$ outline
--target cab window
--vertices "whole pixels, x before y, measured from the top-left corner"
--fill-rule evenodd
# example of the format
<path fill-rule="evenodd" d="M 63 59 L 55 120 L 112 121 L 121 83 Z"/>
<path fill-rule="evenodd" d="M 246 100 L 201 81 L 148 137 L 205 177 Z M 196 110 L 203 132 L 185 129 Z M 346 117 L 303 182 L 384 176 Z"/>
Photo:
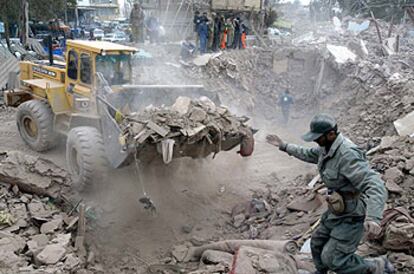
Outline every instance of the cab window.
<path fill-rule="evenodd" d="M 83 83 L 87 84 L 91 84 L 91 58 L 89 54 L 82 53 L 81 55 L 80 74 L 80 78 Z"/>
<path fill-rule="evenodd" d="M 68 65 L 68 77 L 73 80 L 77 80 L 78 68 L 78 57 L 77 53 L 73 50 L 71 50 L 70 52 L 69 50 Z"/>

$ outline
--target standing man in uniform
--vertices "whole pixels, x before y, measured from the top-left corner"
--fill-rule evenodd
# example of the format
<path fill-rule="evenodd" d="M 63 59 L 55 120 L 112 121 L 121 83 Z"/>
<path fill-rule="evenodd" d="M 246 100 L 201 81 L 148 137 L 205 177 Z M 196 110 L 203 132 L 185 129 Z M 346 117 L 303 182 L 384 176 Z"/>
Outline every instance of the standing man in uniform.
<path fill-rule="evenodd" d="M 283 121 L 286 126 L 289 120 L 290 108 L 293 103 L 293 98 L 290 94 L 289 90 L 288 89 L 280 95 L 279 100 L 279 105 L 281 108 L 283 117 Z"/>
<path fill-rule="evenodd" d="M 133 38 L 134 42 L 144 42 L 144 25 L 145 15 L 141 7 L 138 3 L 134 3 L 134 5 L 130 15 L 130 21 Z"/>
<path fill-rule="evenodd" d="M 207 13 L 203 13 L 203 15 L 201 19 L 201 21 L 198 28 L 198 33 L 200 40 L 200 52 L 201 54 L 205 54 L 207 52 L 208 34 L 209 31 L 208 24 L 209 21 L 207 17 Z"/>
<path fill-rule="evenodd" d="M 194 25 L 194 31 L 196 36 L 195 41 L 196 39 L 196 48 L 199 49 L 200 47 L 200 41 L 198 29 L 201 22 L 201 19 L 200 12 L 197 10 L 195 13 L 193 21 Z"/>
<path fill-rule="evenodd" d="M 389 274 L 395 272 L 391 264 L 384 256 L 373 259 L 364 259 L 354 253 L 364 235 L 368 239 L 379 235 L 381 231 L 380 225 L 387 196 L 385 185 L 378 174 L 370 168 L 363 152 L 354 144 L 339 132 L 335 119 L 329 115 L 319 114 L 312 119 L 309 132 L 301 138 L 305 141 L 318 143 L 318 147 L 308 148 L 286 143 L 275 135 L 267 135 L 267 142 L 277 147 L 282 151 L 303 161 L 319 165 L 318 169 L 322 179 L 328 190 L 327 194 L 328 210 L 322 215 L 320 224 L 312 236 L 311 241 L 311 248 L 313 260 L 317 270 L 316 274 L 327 274 L 329 270 L 339 274 L 373 274 L 381 273 Z"/>

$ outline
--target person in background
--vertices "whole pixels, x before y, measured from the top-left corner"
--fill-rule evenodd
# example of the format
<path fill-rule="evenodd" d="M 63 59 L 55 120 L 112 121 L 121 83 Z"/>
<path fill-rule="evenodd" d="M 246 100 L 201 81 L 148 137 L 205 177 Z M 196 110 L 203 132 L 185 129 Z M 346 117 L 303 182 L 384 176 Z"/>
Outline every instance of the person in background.
<path fill-rule="evenodd" d="M 285 125 L 287 125 L 289 120 L 290 108 L 293 103 L 293 98 L 290 94 L 289 90 L 288 89 L 280 95 L 279 100 L 279 105 L 281 108 L 283 117 L 283 121 Z"/>
<path fill-rule="evenodd" d="M 212 50 L 215 52 L 218 51 L 220 44 L 221 39 L 223 30 L 224 28 L 224 24 L 222 16 L 219 14 L 215 17 L 214 22 L 214 27 L 213 42 L 213 46 Z"/>
<path fill-rule="evenodd" d="M 231 48 L 233 47 L 234 37 L 234 27 L 233 18 L 231 17 L 226 20 L 227 39 L 226 44 L 227 48 Z"/>
<path fill-rule="evenodd" d="M 208 26 L 208 22 L 207 13 L 203 13 L 200 24 L 198 28 L 198 34 L 200 38 L 200 52 L 201 54 L 205 54 L 207 52 L 208 34 L 209 31 Z"/>
<path fill-rule="evenodd" d="M 146 22 L 146 28 L 149 36 L 150 42 L 151 43 L 156 43 L 158 42 L 159 34 L 159 29 L 160 25 L 158 20 L 152 13 L 151 15 Z"/>
<path fill-rule="evenodd" d="M 221 35 L 220 44 L 220 49 L 224 50 L 225 49 L 227 48 L 227 42 L 229 29 L 227 21 L 224 17 L 222 17 L 223 23 L 223 30 Z"/>
<path fill-rule="evenodd" d="M 133 37 L 134 42 L 143 42 L 145 41 L 144 36 L 144 29 L 145 15 L 141 7 L 138 3 L 135 3 L 131 12 L 130 17 L 130 21 Z"/>
<path fill-rule="evenodd" d="M 208 42 L 207 49 L 212 51 L 214 46 L 214 36 L 215 26 L 215 18 L 217 17 L 216 13 L 213 12 L 209 18 L 208 16 Z"/>
<path fill-rule="evenodd" d="M 200 47 L 199 41 L 200 42 L 198 31 L 199 26 L 201 22 L 201 19 L 200 12 L 197 10 L 195 13 L 193 21 L 194 25 L 194 30 L 195 34 L 196 46 L 199 50 Z"/>
<path fill-rule="evenodd" d="M 238 17 L 236 17 L 233 22 L 234 22 L 234 36 L 233 49 L 240 48 L 241 48 L 241 25 L 240 18 Z"/>
<path fill-rule="evenodd" d="M 247 47 L 247 41 L 246 43 L 248 29 L 246 25 L 243 22 L 241 25 L 241 47 L 242 49 L 246 49 Z"/>

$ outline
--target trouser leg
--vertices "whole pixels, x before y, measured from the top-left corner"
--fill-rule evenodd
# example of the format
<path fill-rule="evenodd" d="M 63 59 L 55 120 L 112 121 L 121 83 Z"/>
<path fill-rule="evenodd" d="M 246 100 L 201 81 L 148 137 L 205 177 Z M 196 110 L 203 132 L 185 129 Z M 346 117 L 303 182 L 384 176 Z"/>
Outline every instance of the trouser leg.
<path fill-rule="evenodd" d="M 363 220 L 355 221 L 344 220 L 337 224 L 332 228 L 329 241 L 325 245 L 320 256 L 323 265 L 338 274 L 361 274 L 370 273 L 370 265 L 362 259 L 363 258 L 355 254 L 355 252 L 363 235 Z"/>
<path fill-rule="evenodd" d="M 330 235 L 330 231 L 329 228 L 324 225 L 323 220 L 321 220 L 321 222 L 319 226 L 313 234 L 311 238 L 311 250 L 313 261 L 317 270 L 322 274 L 326 274 L 328 269 L 327 266 L 323 264 L 321 256 L 322 254 L 323 249 L 325 245 L 329 240 Z"/>

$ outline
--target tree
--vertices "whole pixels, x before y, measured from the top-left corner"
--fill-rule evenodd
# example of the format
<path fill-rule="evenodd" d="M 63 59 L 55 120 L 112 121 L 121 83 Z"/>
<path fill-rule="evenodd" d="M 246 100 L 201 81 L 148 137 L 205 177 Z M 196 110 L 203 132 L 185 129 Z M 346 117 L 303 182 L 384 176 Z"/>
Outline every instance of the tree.
<path fill-rule="evenodd" d="M 10 25 L 18 22 L 19 14 L 19 1 L 11 0 L 0 0 L 0 6 L 2 7 L 0 10 L 0 20 L 4 22 L 5 28 L 5 36 L 7 45 L 10 49 Z"/>
<path fill-rule="evenodd" d="M 76 0 L 56 0 L 52 1 L 48 0 L 29 0 L 30 13 L 29 17 L 33 20 L 46 21 L 56 18 L 65 18 L 65 5 L 67 1 L 67 9 L 73 9 L 76 5 Z"/>

